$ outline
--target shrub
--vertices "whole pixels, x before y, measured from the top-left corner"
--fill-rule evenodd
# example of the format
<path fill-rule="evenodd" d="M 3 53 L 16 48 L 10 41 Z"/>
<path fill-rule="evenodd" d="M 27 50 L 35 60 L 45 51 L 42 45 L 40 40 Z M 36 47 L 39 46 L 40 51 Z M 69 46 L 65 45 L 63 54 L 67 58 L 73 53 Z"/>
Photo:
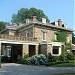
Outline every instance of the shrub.
<path fill-rule="evenodd" d="M 26 64 L 30 64 L 39 65 L 45 65 L 48 61 L 48 60 L 45 55 L 41 54 L 37 55 L 35 55 L 31 57 L 30 56 L 27 60 L 26 58 Z"/>
<path fill-rule="evenodd" d="M 1 56 L 1 62 L 5 62 L 4 63 L 6 62 L 10 62 L 11 60 L 11 58 L 6 56 Z"/>
<path fill-rule="evenodd" d="M 24 57 L 23 57 L 19 55 L 18 58 L 18 63 L 22 64 L 26 64 L 26 60 L 28 57 L 28 55 L 24 55 Z"/>
<path fill-rule="evenodd" d="M 67 53 L 66 57 L 68 61 L 69 60 L 74 60 L 74 55 L 71 53 Z"/>
<path fill-rule="evenodd" d="M 49 61 L 52 62 L 58 62 L 59 60 L 59 56 L 52 56 L 50 53 L 48 56 Z"/>

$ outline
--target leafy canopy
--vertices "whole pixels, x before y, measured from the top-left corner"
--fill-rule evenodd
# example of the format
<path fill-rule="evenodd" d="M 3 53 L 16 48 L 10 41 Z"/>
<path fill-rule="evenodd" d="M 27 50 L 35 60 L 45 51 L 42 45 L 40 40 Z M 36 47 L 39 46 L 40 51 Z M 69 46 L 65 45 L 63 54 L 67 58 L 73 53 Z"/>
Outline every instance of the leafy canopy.
<path fill-rule="evenodd" d="M 5 22 L 0 22 L 0 31 L 4 29 L 7 23 Z"/>
<path fill-rule="evenodd" d="M 37 16 L 37 19 L 40 20 L 42 18 L 46 18 L 48 23 L 50 21 L 47 16 L 46 16 L 42 10 L 34 8 L 29 8 L 31 9 L 25 8 L 21 8 L 20 11 L 19 9 L 17 14 L 13 14 L 12 17 L 11 23 L 12 22 L 13 23 L 17 23 L 22 22 L 20 23 L 25 23 L 25 22 L 27 18 L 31 19 L 33 15 L 34 16 Z"/>

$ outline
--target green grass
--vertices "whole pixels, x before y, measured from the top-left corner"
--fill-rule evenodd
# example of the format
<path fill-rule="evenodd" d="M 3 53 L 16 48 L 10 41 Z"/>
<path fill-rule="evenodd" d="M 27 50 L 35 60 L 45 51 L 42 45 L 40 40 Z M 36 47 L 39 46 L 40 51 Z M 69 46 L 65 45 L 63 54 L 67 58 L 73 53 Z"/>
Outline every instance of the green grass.
<path fill-rule="evenodd" d="M 75 67 L 75 63 L 61 63 L 63 64 L 58 64 L 52 65 L 50 66 L 59 67 Z"/>
<path fill-rule="evenodd" d="M 70 74 L 72 73 L 68 74 L 55 74 L 58 75 L 75 75 L 75 73 Z"/>

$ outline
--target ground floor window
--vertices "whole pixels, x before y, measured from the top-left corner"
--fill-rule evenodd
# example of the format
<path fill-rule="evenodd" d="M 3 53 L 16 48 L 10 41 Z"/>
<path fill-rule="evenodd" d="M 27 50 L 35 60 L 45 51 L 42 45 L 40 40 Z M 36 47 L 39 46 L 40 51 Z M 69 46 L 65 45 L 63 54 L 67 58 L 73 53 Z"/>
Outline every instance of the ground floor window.
<path fill-rule="evenodd" d="M 7 56 L 10 57 L 11 57 L 11 46 L 7 46 Z"/>
<path fill-rule="evenodd" d="M 2 48 L 1 55 L 4 56 L 11 57 L 11 46 L 2 46 Z"/>
<path fill-rule="evenodd" d="M 59 54 L 59 46 L 53 46 L 52 54 Z"/>

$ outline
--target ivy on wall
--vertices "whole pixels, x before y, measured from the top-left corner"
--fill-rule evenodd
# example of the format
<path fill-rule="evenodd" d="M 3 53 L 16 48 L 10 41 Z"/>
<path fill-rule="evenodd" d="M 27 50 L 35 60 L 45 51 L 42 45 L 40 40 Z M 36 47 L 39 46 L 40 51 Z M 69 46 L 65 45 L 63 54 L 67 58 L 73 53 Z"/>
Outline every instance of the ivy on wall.
<path fill-rule="evenodd" d="M 57 35 L 57 41 L 60 42 L 66 42 L 67 40 L 67 34 L 68 36 L 67 32 L 63 31 L 59 31 L 54 33 Z"/>

